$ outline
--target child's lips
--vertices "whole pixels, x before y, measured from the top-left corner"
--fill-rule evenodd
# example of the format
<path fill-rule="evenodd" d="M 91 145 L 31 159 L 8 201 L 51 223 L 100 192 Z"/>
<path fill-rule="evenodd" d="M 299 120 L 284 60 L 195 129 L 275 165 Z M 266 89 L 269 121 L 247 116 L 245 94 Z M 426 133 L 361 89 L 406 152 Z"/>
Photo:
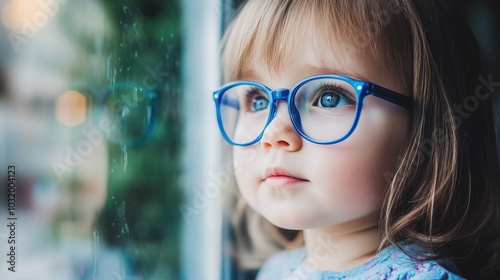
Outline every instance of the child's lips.
<path fill-rule="evenodd" d="M 273 167 L 271 168 L 267 168 L 265 174 L 264 179 L 263 181 L 267 184 L 274 187 L 284 187 L 299 183 L 309 181 L 307 180 L 299 177 L 289 172 L 285 169 L 280 167 Z"/>
<path fill-rule="evenodd" d="M 272 176 L 267 178 L 263 181 L 269 186 L 277 188 L 282 187 L 289 187 L 296 184 L 304 182 L 306 182 L 306 180 L 299 179 L 294 177 L 282 176 Z"/>

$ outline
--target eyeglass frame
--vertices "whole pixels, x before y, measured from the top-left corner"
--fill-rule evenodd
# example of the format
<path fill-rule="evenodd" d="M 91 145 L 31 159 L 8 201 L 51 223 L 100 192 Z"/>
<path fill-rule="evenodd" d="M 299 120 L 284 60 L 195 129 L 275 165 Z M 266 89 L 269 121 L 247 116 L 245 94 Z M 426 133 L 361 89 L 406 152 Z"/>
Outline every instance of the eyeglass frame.
<path fill-rule="evenodd" d="M 218 125 L 222 135 L 227 142 L 234 146 L 249 146 L 254 144 L 261 140 L 267 127 L 274 119 L 277 113 L 277 102 L 280 100 L 286 101 L 289 114 L 292 124 L 299 135 L 308 141 L 316 144 L 327 145 L 335 144 L 344 141 L 353 133 L 357 126 L 365 98 L 370 95 L 377 97 L 411 111 L 413 106 L 413 100 L 411 97 L 391 90 L 373 83 L 352 78 L 347 76 L 334 74 L 322 74 L 309 77 L 301 81 L 290 89 L 285 88 L 281 88 L 273 90 L 265 85 L 258 82 L 245 80 L 239 80 L 224 84 L 217 90 L 213 92 L 213 97 L 215 104 Z M 298 89 L 308 82 L 319 79 L 327 79 L 327 78 L 340 80 L 348 83 L 353 87 L 356 92 L 357 101 L 356 106 L 356 115 L 351 128 L 344 136 L 336 140 L 330 141 L 319 141 L 315 140 L 304 133 L 297 123 L 300 123 L 300 115 L 296 107 L 293 102 Z M 239 85 L 255 86 L 264 90 L 267 95 L 270 99 L 269 103 L 270 109 L 268 118 L 260 134 L 252 141 L 248 143 L 240 144 L 233 142 L 228 136 L 224 130 L 221 112 L 222 95 L 228 90 Z"/>

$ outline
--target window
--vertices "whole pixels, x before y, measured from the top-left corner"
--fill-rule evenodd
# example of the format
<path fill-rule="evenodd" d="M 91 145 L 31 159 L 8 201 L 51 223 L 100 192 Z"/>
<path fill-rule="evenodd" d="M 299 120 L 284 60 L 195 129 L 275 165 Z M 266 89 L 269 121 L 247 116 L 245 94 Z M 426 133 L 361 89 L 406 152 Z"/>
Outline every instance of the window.
<path fill-rule="evenodd" d="M 1 199 L 2 222 L 12 224 L 9 232 L 1 230 L 2 249 L 3 263 L 8 260 L 8 268 L 4 264 L 0 273 L 1 279 L 179 279 L 181 274 L 181 218 L 178 207 L 183 198 L 180 176 L 182 172 L 182 144 L 184 115 L 182 110 L 181 69 L 182 42 L 181 1 L 88 1 L 42 0 L 38 1 L 2 0 L 2 30 L 8 40 L 2 50 L 2 69 L 5 77 L 7 90 L 2 91 L 1 108 L 2 146 L 0 150 L 2 161 L 2 184 L 11 179 L 10 187 L 1 188 L 10 200 Z M 12 165 L 12 173 L 8 173 L 7 167 Z"/>

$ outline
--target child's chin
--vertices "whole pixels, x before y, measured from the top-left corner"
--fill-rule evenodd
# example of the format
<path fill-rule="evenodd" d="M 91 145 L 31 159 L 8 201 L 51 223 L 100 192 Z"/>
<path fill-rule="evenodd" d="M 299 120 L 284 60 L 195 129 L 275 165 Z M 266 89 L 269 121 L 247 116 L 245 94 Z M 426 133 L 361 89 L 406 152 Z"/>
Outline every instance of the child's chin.
<path fill-rule="evenodd" d="M 279 217 L 268 215 L 270 216 L 265 216 L 268 221 L 274 225 L 281 228 L 289 230 L 302 230 L 316 227 L 312 222 L 311 224 L 311 219 L 290 215 L 289 214 L 285 217 Z"/>

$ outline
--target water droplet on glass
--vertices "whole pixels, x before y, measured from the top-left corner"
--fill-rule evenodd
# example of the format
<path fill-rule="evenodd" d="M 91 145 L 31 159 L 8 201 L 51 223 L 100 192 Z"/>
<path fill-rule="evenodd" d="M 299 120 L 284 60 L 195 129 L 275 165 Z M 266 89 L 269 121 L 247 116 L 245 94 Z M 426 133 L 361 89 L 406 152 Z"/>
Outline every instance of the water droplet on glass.
<path fill-rule="evenodd" d="M 129 235 L 129 228 L 127 223 L 125 223 L 123 229 L 122 228 L 123 233 L 127 236 Z"/>
<path fill-rule="evenodd" d="M 131 110 L 127 107 L 125 105 L 122 109 L 121 116 L 123 118 L 127 117 L 129 115 L 130 111 Z"/>
<path fill-rule="evenodd" d="M 121 150 L 122 150 L 123 160 L 123 165 L 124 171 L 126 174 L 128 162 L 128 156 L 127 147 L 126 145 L 122 145 Z"/>
<path fill-rule="evenodd" d="M 97 260 L 99 259 L 100 251 L 100 236 L 98 231 L 94 229 L 93 234 L 93 270 L 94 272 L 93 279 L 96 279 L 97 265 Z"/>

